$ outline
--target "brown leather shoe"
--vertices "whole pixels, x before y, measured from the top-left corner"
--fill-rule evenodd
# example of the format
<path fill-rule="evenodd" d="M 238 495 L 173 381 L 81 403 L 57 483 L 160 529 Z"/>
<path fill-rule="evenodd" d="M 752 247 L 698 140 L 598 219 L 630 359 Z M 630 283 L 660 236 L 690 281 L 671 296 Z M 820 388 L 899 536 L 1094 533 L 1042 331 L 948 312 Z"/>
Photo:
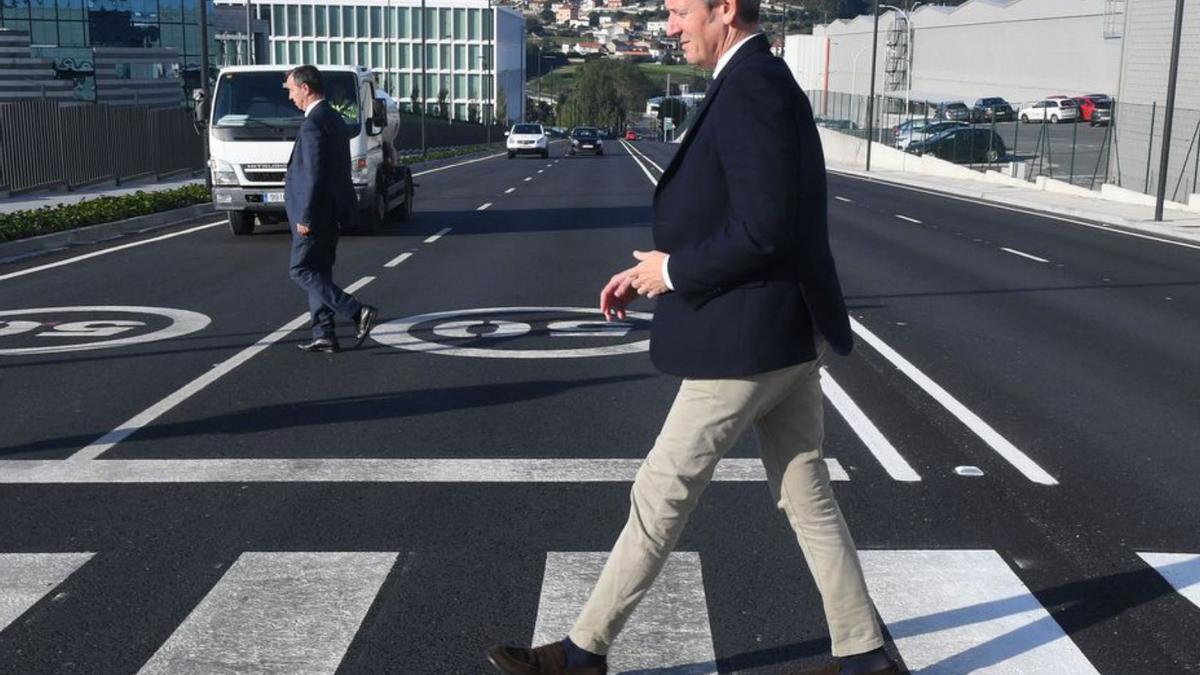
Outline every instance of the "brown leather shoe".
<path fill-rule="evenodd" d="M 822 667 L 795 671 L 788 675 L 839 675 L 841 671 L 841 667 L 840 663 L 835 661 Z M 899 675 L 899 668 L 894 663 L 885 668 L 871 671 L 867 675 Z"/>
<path fill-rule="evenodd" d="M 562 645 L 559 641 L 531 649 L 498 645 L 488 651 L 488 661 L 500 671 L 512 675 L 607 675 L 606 666 L 592 667 L 565 668 L 566 656 Z"/>

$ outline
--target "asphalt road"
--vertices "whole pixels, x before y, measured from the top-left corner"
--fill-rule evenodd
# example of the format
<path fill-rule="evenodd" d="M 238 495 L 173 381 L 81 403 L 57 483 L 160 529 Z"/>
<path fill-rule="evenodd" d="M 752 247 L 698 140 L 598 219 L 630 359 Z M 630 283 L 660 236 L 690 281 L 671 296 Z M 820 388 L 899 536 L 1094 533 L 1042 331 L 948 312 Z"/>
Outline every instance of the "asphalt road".
<path fill-rule="evenodd" d="M 612 141 L 600 157 L 533 159 L 485 159 L 421 175 L 414 220 L 372 237 L 343 237 L 335 278 L 381 309 L 384 322 L 364 347 L 334 355 L 302 354 L 304 298 L 287 278 L 288 233 L 280 227 L 235 239 L 214 218 L 160 233 L 0 267 L 0 673 L 487 673 L 481 654 L 495 640 L 527 642 L 563 634 L 627 515 L 629 480 L 656 435 L 679 381 L 654 372 L 644 351 L 651 301 L 634 306 L 643 314 L 616 328 L 598 325 L 597 290 L 638 249 L 649 249 L 652 187 L 676 147 Z M 827 456 L 894 652 L 914 671 L 934 673 L 1200 673 L 1200 491 L 1196 491 L 1200 410 L 1200 249 L 832 174 L 829 201 L 833 243 L 859 340 L 854 354 L 827 364 Z M 829 647 L 817 594 L 786 522 L 773 508 L 749 437 L 733 450 L 704 496 L 660 582 L 613 652 L 614 673 L 778 672 L 822 660 Z"/>

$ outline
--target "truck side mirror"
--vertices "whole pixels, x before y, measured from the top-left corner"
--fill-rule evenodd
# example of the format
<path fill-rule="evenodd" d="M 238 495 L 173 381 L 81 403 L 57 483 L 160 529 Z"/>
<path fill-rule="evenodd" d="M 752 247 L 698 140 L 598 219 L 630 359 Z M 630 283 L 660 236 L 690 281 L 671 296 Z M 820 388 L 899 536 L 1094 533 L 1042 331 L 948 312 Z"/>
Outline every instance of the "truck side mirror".
<path fill-rule="evenodd" d="M 381 130 L 387 126 L 387 116 L 385 103 L 378 99 L 373 99 L 372 110 L 371 124 Z"/>

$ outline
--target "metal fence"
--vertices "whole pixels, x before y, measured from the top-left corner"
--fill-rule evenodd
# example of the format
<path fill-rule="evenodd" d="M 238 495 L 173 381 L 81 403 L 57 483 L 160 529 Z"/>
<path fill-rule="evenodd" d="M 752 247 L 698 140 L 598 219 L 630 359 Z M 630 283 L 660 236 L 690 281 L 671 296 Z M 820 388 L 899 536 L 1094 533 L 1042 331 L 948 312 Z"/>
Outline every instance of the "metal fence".
<path fill-rule="evenodd" d="M 456 121 L 452 122 L 439 118 L 429 116 L 425 117 L 425 148 L 436 148 L 480 144 L 503 141 L 504 134 L 509 128 L 496 125 L 489 126 L 476 123 Z M 401 154 L 410 154 L 419 153 L 421 145 L 421 126 L 420 115 L 401 114 L 400 125 L 395 144 Z"/>
<path fill-rule="evenodd" d="M 952 160 L 979 171 L 996 170 L 1034 182 L 1040 175 L 1094 190 L 1107 183 L 1153 195 L 1157 187 L 1163 123 L 1160 105 L 1141 105 L 1114 103 L 1110 121 L 1085 120 L 1052 122 L 1023 121 L 1017 113 L 1012 121 L 967 121 L 968 126 L 993 132 L 963 135 L 979 145 L 956 152 Z M 1200 111 L 1176 109 L 1166 199 L 1186 202 L 1189 194 L 1196 193 L 1200 177 Z M 872 111 L 875 141 L 893 147 L 901 147 L 908 141 L 903 132 L 915 122 L 918 126 L 938 121 L 934 105 L 919 101 L 906 102 L 893 96 L 877 96 Z M 809 93 L 817 123 L 859 137 L 867 136 L 868 96 L 821 91 Z M 1014 114 L 1022 107 L 1013 102 Z"/>
<path fill-rule="evenodd" d="M 113 107 L 103 104 L 61 104 L 52 101 L 32 100 L 0 104 L 0 192 L 17 193 L 40 189 L 73 189 L 94 183 L 110 181 L 117 183 L 135 178 L 156 177 L 202 169 L 205 163 L 203 138 L 195 133 L 190 111 L 182 109 L 158 109 L 139 106 Z"/>

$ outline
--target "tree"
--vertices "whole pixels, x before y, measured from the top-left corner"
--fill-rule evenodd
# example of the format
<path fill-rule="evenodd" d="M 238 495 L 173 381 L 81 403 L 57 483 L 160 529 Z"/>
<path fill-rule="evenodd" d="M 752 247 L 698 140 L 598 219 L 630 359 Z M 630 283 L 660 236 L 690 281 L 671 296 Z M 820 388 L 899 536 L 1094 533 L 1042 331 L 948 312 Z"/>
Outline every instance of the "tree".
<path fill-rule="evenodd" d="M 419 111 L 421 91 L 418 85 L 414 85 L 410 95 L 410 111 L 415 113 Z"/>
<path fill-rule="evenodd" d="M 505 127 L 511 126 L 507 108 L 507 97 L 504 87 L 499 87 L 497 91 L 497 102 L 495 112 L 495 121 Z"/>
<path fill-rule="evenodd" d="M 643 109 L 646 100 L 652 93 L 653 85 L 636 65 L 623 61 L 603 59 L 583 64 L 576 72 L 574 90 L 557 110 L 557 121 L 563 126 L 593 125 L 611 129 L 623 129 L 631 112 Z"/>
<path fill-rule="evenodd" d="M 449 91 L 443 88 L 439 91 L 437 101 L 439 114 L 437 115 L 442 118 L 449 119 L 450 117 L 450 110 L 448 102 Z"/>

